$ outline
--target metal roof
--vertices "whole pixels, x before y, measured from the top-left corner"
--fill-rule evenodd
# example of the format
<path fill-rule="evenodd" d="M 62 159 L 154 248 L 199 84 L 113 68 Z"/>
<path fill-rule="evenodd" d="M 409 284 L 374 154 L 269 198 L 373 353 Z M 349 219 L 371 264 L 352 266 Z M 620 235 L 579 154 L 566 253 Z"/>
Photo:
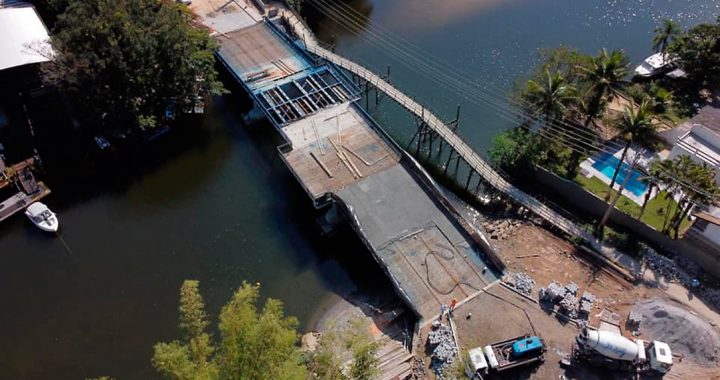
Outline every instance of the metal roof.
<path fill-rule="evenodd" d="M 47 29 L 33 7 L 29 5 L 18 4 L 14 3 L 13 6 L 0 7 L 0 53 L 0 70 L 29 64 L 49 61 L 48 55 L 52 53 Z"/>

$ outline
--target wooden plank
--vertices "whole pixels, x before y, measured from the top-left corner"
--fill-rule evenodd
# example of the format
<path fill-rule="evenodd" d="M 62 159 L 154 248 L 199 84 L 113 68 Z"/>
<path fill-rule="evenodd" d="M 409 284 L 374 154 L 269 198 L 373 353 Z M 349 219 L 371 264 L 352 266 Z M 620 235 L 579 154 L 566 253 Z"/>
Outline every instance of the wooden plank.
<path fill-rule="evenodd" d="M 321 160 L 311 151 L 309 154 L 311 155 L 311 156 L 325 172 L 326 173 L 328 177 L 332 178 L 333 176 L 331 172 Z"/>

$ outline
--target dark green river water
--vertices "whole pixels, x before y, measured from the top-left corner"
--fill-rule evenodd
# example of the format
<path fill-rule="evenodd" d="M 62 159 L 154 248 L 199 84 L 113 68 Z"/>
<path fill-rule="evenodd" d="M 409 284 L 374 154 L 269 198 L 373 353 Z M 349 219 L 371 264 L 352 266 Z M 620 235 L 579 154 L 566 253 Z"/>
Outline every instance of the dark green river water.
<path fill-rule="evenodd" d="M 355 288 L 370 289 L 382 278 L 353 234 L 342 234 L 331 239 L 321 238 L 309 199 L 274 154 L 278 141 L 267 125 L 245 126 L 235 96 L 216 98 L 188 147 L 114 189 L 74 198 L 70 184 L 54 183 L 55 191 L 46 201 L 60 216 L 63 241 L 41 233 L 20 215 L 0 225 L 0 320 L 0 379 L 76 379 L 107 374 L 119 379 L 155 378 L 149 363 L 153 343 L 177 337 L 177 291 L 184 278 L 200 279 L 210 314 L 215 315 L 241 281 L 262 282 L 262 295 L 283 299 L 288 313 L 299 317 L 305 329 L 328 296 Z M 662 18 L 671 16 L 685 25 L 714 19 L 718 12 L 717 0 L 635 0 L 631 1 L 549 0 L 365 0 L 350 3 L 377 23 L 455 66 L 471 72 L 477 81 L 491 84 L 498 97 L 532 66 L 539 48 L 565 44 L 592 53 L 604 46 L 622 48 L 636 61 L 649 54 L 652 27 Z M 443 89 L 360 38 L 344 34 L 335 24 L 320 20 L 320 36 L 337 35 L 338 51 L 383 71 L 390 63 L 393 81 L 450 120 L 456 104 L 462 104 L 461 131 L 476 148 L 486 151 L 493 135 L 512 124 L 489 107 L 478 106 Z M 408 140 L 412 130 L 410 118 L 386 101 L 372 113 L 400 141 Z M 93 187 L 92 177 L 82 186 Z"/>

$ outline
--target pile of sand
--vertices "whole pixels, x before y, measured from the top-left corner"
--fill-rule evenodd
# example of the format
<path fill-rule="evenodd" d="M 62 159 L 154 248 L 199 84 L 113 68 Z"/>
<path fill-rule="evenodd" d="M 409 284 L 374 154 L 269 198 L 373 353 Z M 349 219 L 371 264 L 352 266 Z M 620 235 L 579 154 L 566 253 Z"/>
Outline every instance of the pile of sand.
<path fill-rule="evenodd" d="M 640 331 L 644 340 L 657 340 L 669 344 L 673 354 L 679 354 L 704 366 L 717 366 L 720 352 L 720 335 L 708 322 L 686 310 L 664 300 L 655 299 L 637 303 L 633 310 L 644 316 L 640 326 Z"/>

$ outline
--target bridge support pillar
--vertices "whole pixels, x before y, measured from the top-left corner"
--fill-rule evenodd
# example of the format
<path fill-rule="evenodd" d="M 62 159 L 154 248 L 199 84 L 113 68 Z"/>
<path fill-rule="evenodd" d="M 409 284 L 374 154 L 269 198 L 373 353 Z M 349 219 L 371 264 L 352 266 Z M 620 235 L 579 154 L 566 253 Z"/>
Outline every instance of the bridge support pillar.
<path fill-rule="evenodd" d="M 475 174 L 474 170 L 471 168 L 470 168 L 468 176 L 466 181 L 465 188 L 466 192 L 468 190 L 471 180 L 472 179 L 474 174 Z"/>

